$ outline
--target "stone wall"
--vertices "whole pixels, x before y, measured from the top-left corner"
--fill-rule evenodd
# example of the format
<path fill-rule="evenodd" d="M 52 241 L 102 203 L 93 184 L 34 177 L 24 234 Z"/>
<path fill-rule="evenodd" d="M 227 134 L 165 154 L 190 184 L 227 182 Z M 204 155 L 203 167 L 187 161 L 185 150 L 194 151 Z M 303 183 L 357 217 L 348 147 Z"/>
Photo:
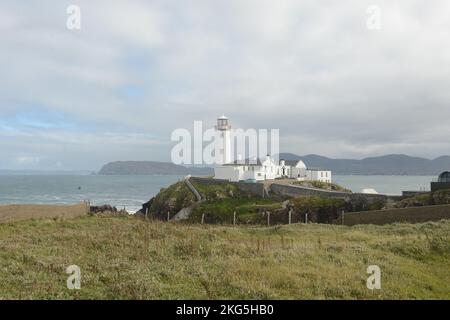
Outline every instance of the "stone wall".
<path fill-rule="evenodd" d="M 436 205 L 432 206 L 413 207 L 396 209 L 367 211 L 344 213 L 344 219 L 341 214 L 334 222 L 336 224 L 342 224 L 350 226 L 360 224 L 375 224 L 379 225 L 399 222 L 416 223 L 430 221 L 437 221 L 443 219 L 450 219 L 450 205 Z"/>
<path fill-rule="evenodd" d="M 344 192 L 330 191 L 321 189 L 311 188 L 301 186 L 297 186 L 272 183 L 269 189 L 274 193 L 278 195 L 282 195 L 294 197 L 305 196 L 318 196 L 326 198 L 339 198 L 344 199 L 348 201 L 365 201 L 369 203 L 373 203 L 379 201 L 386 202 L 390 196 L 379 194 L 350 193 Z"/>
<path fill-rule="evenodd" d="M 233 182 L 238 188 L 242 190 L 253 194 L 257 196 L 264 197 L 264 184 L 260 183 L 255 183 L 237 182 Z"/>
<path fill-rule="evenodd" d="M 305 187 L 303 186 L 273 183 L 265 185 L 264 183 L 238 182 L 232 182 L 222 179 L 215 179 L 203 177 L 191 177 L 190 179 L 204 185 L 231 184 L 235 185 L 240 189 L 258 196 L 265 197 L 269 191 L 276 195 L 292 197 L 309 196 L 317 196 L 327 198 L 340 198 L 350 202 L 357 203 L 363 202 L 368 204 L 379 203 L 385 203 L 391 200 L 394 201 L 398 201 L 406 197 L 403 196 L 391 196 L 380 194 L 350 193 L 346 192 L 332 191 L 314 188 Z"/>
<path fill-rule="evenodd" d="M 402 197 L 404 198 L 413 197 L 417 195 L 426 194 L 430 192 L 426 191 L 402 191 Z"/>
<path fill-rule="evenodd" d="M 340 198 L 347 197 L 352 194 L 351 193 L 331 191 L 321 189 L 311 188 L 299 186 L 295 186 L 283 184 L 272 183 L 269 190 L 278 195 L 291 196 L 291 197 L 306 196 L 318 196 L 330 198 L 336 197 Z"/>
<path fill-rule="evenodd" d="M 450 189 L 450 182 L 431 182 L 431 191 L 433 192 L 439 190 Z"/>
<path fill-rule="evenodd" d="M 329 191 L 327 190 L 282 184 L 272 183 L 267 188 L 269 191 L 277 195 L 292 197 L 307 196 L 318 196 L 328 198 L 340 198 L 348 201 L 359 202 L 363 201 L 369 204 L 377 202 L 385 203 L 390 198 L 397 200 L 400 197 L 393 197 L 380 194 L 372 194 L 352 193 L 333 191 Z M 232 182 L 222 179 L 215 179 L 200 177 L 191 177 L 192 181 L 200 183 L 204 185 L 231 184 L 235 185 L 240 189 L 258 196 L 265 197 L 267 190 L 265 192 L 265 186 L 263 183 L 237 182 Z"/>

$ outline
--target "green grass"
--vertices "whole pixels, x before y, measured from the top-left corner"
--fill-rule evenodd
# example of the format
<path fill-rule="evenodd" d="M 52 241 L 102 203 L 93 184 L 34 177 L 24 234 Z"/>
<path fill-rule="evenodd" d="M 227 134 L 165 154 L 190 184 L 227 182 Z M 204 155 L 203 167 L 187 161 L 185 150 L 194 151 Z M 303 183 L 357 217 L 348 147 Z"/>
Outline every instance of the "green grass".
<path fill-rule="evenodd" d="M 263 223 L 264 219 L 260 213 L 261 210 L 265 210 L 263 211 L 280 209 L 282 204 L 271 199 L 266 199 L 254 197 L 255 198 L 226 198 L 218 200 L 204 202 L 195 207 L 189 219 L 190 222 L 200 222 L 202 214 L 205 214 L 209 223 L 224 224 L 232 224 L 233 220 L 233 213 L 236 212 L 237 223 L 252 223 L 254 224 Z"/>
<path fill-rule="evenodd" d="M 450 204 L 450 189 L 445 189 L 443 190 L 438 190 L 434 192 L 431 192 L 423 194 L 416 195 L 402 200 L 394 204 L 394 207 L 398 208 L 413 207 L 422 206 L 437 205 Z"/>
<path fill-rule="evenodd" d="M 262 198 L 241 190 L 235 184 L 204 184 L 193 181 L 193 184 L 200 193 L 205 201 L 195 207 L 189 219 L 190 222 L 200 222 L 203 214 L 205 214 L 206 220 L 211 223 L 224 224 L 231 224 L 233 221 L 233 213 L 236 211 L 237 223 L 261 223 L 265 220 L 259 212 L 262 210 L 273 210 L 282 208 L 279 199 L 267 198 Z"/>
<path fill-rule="evenodd" d="M 213 201 L 228 198 L 239 198 L 244 197 L 248 198 L 253 196 L 239 189 L 236 185 L 229 183 L 225 184 L 219 183 L 215 184 L 211 183 L 207 184 L 199 183 L 196 180 L 191 181 L 194 186 L 206 201 Z"/>
<path fill-rule="evenodd" d="M 149 214 L 164 220 L 167 215 L 167 211 L 172 216 L 179 212 L 182 208 L 187 207 L 191 205 L 196 202 L 195 196 L 193 194 L 186 185 L 184 181 L 180 181 L 168 187 L 163 189 L 154 197 L 153 202 L 149 209 Z"/>
<path fill-rule="evenodd" d="M 272 228 L 240 226 L 201 225 L 147 221 L 131 217 L 97 217 L 93 216 L 66 220 L 31 220 L 0 225 L 0 299 L 242 299 L 304 299 L 395 299 L 450 298 L 450 220 L 415 225 L 401 224 L 382 226 L 367 225 L 351 227 L 330 225 L 304 224 L 277 226 Z M 67 290 L 65 269 L 74 263 L 81 268 L 81 290 Z M 367 265 L 375 264 L 381 267 L 381 290 L 372 291 L 366 288 Z"/>

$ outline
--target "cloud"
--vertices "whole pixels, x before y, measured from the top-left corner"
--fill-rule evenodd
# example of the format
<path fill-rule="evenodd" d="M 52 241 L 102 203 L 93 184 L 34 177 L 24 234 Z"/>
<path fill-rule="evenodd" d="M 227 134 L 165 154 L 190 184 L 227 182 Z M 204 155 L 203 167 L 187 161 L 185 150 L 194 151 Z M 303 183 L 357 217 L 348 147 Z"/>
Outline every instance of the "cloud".
<path fill-rule="evenodd" d="M 34 1 L 23 4 L 14 1 L 3 1 L 0 5 L 0 34 L 3 48 L 0 52 L 0 141 L 3 159 L 0 167 L 15 167 L 19 155 L 42 159 L 36 166 L 63 166 L 72 169 L 98 168 L 104 162 L 120 159 L 141 159 L 170 160 L 170 132 L 179 127 L 191 128 L 194 120 L 202 120 L 209 126 L 223 113 L 230 117 L 234 127 L 280 128 L 282 150 L 301 154 L 314 153 L 339 157 L 360 157 L 389 153 L 403 153 L 431 157 L 450 153 L 448 120 L 450 115 L 450 45 L 448 41 L 450 26 L 450 2 L 442 0 L 427 3 L 419 0 L 374 1 L 288 0 L 280 2 L 268 0 L 197 1 L 186 3 L 175 1 L 144 1 L 108 2 L 76 1 L 82 10 L 81 30 L 67 30 L 66 23 L 68 2 Z M 373 32 L 366 27 L 367 7 L 373 4 L 380 5 L 382 29 Z"/>

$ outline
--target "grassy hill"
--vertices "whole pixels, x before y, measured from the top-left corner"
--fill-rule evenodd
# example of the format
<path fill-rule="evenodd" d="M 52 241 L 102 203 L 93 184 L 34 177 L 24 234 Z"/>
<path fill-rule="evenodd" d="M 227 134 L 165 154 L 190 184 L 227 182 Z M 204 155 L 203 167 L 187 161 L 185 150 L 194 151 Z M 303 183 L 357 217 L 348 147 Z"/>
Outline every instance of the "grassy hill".
<path fill-rule="evenodd" d="M 431 298 L 450 299 L 449 281 L 450 273 L 450 221 L 431 222 L 422 224 L 398 224 L 383 226 L 357 226 L 351 227 L 331 225 L 301 224 L 268 228 L 251 226 L 230 226 L 187 224 L 147 221 L 133 217 L 102 217 L 90 216 L 68 220 L 33 220 L 0 224 L 0 299 L 78 299 L 82 298 L 93 299 L 210 299 L 215 298 L 286 299 L 372 299 Z M 74 263 L 81 268 L 81 290 L 70 291 L 66 287 L 66 268 Z M 377 264 L 381 269 L 381 290 L 372 291 L 366 288 L 367 265 Z"/>
<path fill-rule="evenodd" d="M 198 203 L 192 192 L 188 188 L 184 182 L 178 182 L 162 190 L 143 207 L 148 207 L 148 215 L 166 221 L 168 212 L 170 217 L 174 217 L 182 208 L 192 206 L 193 209 L 188 221 L 192 223 L 200 223 L 203 215 L 205 222 L 213 224 L 232 224 L 236 212 L 236 224 L 267 224 L 267 217 L 263 212 L 270 212 L 270 217 L 271 224 L 287 224 L 288 212 L 292 208 L 292 222 L 305 221 L 305 213 L 308 212 L 309 221 L 314 222 L 329 223 L 338 217 L 338 213 L 343 210 L 347 212 L 356 205 L 348 203 L 341 199 L 331 199 L 315 197 L 290 198 L 286 204 L 287 197 L 281 197 L 274 194 L 264 198 L 239 189 L 235 184 L 211 183 L 204 184 L 197 181 L 191 181 L 203 198 L 202 203 Z M 138 214 L 143 214 L 145 209 Z"/>

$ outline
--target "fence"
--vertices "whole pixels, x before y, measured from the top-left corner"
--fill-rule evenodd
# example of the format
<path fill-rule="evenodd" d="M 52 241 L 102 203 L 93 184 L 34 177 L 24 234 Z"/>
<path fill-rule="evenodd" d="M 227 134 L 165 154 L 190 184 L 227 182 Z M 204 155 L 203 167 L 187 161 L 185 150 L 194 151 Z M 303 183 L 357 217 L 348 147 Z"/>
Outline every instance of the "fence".
<path fill-rule="evenodd" d="M 372 224 L 381 225 L 399 222 L 408 223 L 418 223 L 430 221 L 437 221 L 443 219 L 450 219 L 450 205 L 435 205 L 429 206 L 380 210 L 376 210 L 342 213 L 335 215 L 336 219 L 330 219 L 321 223 L 317 212 L 297 212 L 292 210 L 285 213 L 265 211 L 261 213 L 257 219 L 253 219 L 251 222 L 240 219 L 235 212 L 219 221 L 211 214 L 207 213 L 203 213 L 201 219 L 201 223 L 216 224 L 246 224 L 265 225 L 269 226 L 296 223 L 315 223 L 340 224 L 350 226 L 360 224 Z"/>
<path fill-rule="evenodd" d="M 308 212 L 299 213 L 292 210 L 282 214 L 278 212 L 264 211 L 255 215 L 251 219 L 247 216 L 241 218 L 235 211 L 225 216 L 217 216 L 209 212 L 203 212 L 199 218 L 201 224 L 210 224 L 233 225 L 264 225 L 269 226 L 289 224 L 300 223 L 306 223 L 317 222 L 310 219 L 311 217 Z"/>
<path fill-rule="evenodd" d="M 0 222 L 6 222 L 29 219 L 42 218 L 72 218 L 86 215 L 89 210 L 89 204 L 86 202 L 74 205 L 0 205 Z"/>

